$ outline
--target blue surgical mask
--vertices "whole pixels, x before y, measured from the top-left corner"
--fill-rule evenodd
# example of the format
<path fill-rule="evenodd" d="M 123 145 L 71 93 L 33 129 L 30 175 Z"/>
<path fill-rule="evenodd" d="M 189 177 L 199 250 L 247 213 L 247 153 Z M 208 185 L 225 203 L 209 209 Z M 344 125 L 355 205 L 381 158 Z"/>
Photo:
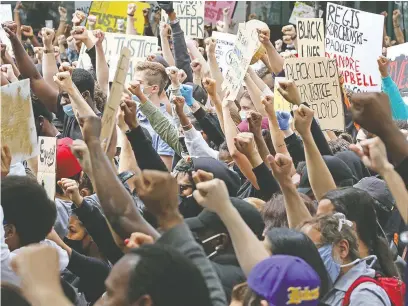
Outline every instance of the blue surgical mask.
<path fill-rule="evenodd" d="M 334 284 L 338 277 L 339 277 L 341 269 L 341 265 L 334 260 L 332 252 L 333 252 L 333 246 L 330 244 L 328 244 L 323 246 L 318 249 L 320 256 L 331 279 L 333 284 Z"/>
<path fill-rule="evenodd" d="M 67 104 L 63 106 L 63 110 L 66 115 L 70 117 L 74 117 L 74 115 L 75 115 L 71 104 Z"/>
<path fill-rule="evenodd" d="M 135 95 L 132 95 L 132 100 L 138 103 L 140 103 L 140 99 Z"/>

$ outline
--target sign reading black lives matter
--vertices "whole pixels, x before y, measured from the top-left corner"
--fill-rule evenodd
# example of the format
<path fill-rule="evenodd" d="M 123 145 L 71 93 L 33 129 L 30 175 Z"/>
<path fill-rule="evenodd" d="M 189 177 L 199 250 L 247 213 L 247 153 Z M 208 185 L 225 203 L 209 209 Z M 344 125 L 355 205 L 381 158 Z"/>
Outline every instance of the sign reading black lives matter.
<path fill-rule="evenodd" d="M 384 16 L 370 13 L 338 5 L 331 3 L 327 3 L 326 22 L 326 57 L 336 60 L 339 71 L 343 74 L 345 87 L 355 92 L 381 92 L 381 77 L 378 69 L 377 60 L 382 53 L 383 28 L 384 24 Z"/>
<path fill-rule="evenodd" d="M 173 1 L 173 8 L 180 23 L 180 26 L 184 32 L 185 36 L 191 38 L 195 38 L 204 39 L 204 27 L 205 5 L 204 1 Z M 168 17 L 165 11 L 162 9 L 162 15 L 161 20 L 168 23 Z"/>
<path fill-rule="evenodd" d="M 324 36 L 324 26 L 322 18 L 299 18 L 298 16 L 297 21 L 298 43 L 298 53 L 299 57 L 307 57 L 324 56 L 324 43 L 325 45 Z"/>
<path fill-rule="evenodd" d="M 284 67 L 286 78 L 295 82 L 299 90 L 302 103 L 305 102 L 314 110 L 314 114 L 320 125 L 323 130 L 344 130 L 344 115 L 341 97 L 341 88 L 340 88 L 336 62 L 324 57 L 313 57 L 309 58 L 288 58 L 285 60 Z"/>

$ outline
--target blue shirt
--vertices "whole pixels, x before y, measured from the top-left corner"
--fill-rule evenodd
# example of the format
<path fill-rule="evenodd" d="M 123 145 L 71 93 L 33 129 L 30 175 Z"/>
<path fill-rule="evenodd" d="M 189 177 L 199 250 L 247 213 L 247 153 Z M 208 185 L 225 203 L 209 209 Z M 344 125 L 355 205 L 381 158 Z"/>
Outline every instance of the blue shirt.
<path fill-rule="evenodd" d="M 170 156 L 174 156 L 174 151 L 166 142 L 161 139 L 159 135 L 155 132 L 149 121 L 146 117 L 140 110 L 138 107 L 137 113 L 137 117 L 141 126 L 147 130 L 148 130 L 152 138 L 152 145 L 155 150 L 158 154 L 159 155 Z M 173 120 L 166 110 L 166 106 L 165 105 L 161 103 L 159 108 L 162 113 L 172 121 Z"/>

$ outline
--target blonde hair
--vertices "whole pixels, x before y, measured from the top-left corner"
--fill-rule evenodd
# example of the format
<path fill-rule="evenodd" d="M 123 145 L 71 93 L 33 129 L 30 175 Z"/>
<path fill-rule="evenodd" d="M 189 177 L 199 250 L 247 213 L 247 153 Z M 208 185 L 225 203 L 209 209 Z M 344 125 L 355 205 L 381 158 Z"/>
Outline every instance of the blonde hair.
<path fill-rule="evenodd" d="M 159 90 L 158 94 L 160 95 L 164 89 L 167 85 L 169 80 L 165 70 L 165 68 L 162 64 L 155 62 L 143 61 L 145 62 L 137 62 L 135 70 L 139 72 L 145 72 L 145 74 L 146 80 L 149 86 L 157 85 L 159 86 Z"/>

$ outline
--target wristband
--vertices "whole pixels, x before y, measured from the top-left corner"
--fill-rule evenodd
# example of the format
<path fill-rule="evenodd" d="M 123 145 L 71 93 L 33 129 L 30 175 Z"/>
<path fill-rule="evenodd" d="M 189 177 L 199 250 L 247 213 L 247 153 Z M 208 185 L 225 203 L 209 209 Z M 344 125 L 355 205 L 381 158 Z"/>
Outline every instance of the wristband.
<path fill-rule="evenodd" d="M 60 18 L 60 22 L 61 21 L 67 22 L 67 18 L 66 17 L 64 18 Z"/>
<path fill-rule="evenodd" d="M 129 14 L 127 14 L 127 16 L 132 17 L 134 17 L 134 13 L 133 15 Z"/>
<path fill-rule="evenodd" d="M 43 52 L 45 54 L 51 54 L 52 53 L 53 55 L 54 51 L 55 50 L 50 50 L 44 49 Z"/>
<path fill-rule="evenodd" d="M 191 124 L 191 122 L 188 122 L 190 123 L 184 126 L 182 126 L 183 129 L 189 127 Z"/>

